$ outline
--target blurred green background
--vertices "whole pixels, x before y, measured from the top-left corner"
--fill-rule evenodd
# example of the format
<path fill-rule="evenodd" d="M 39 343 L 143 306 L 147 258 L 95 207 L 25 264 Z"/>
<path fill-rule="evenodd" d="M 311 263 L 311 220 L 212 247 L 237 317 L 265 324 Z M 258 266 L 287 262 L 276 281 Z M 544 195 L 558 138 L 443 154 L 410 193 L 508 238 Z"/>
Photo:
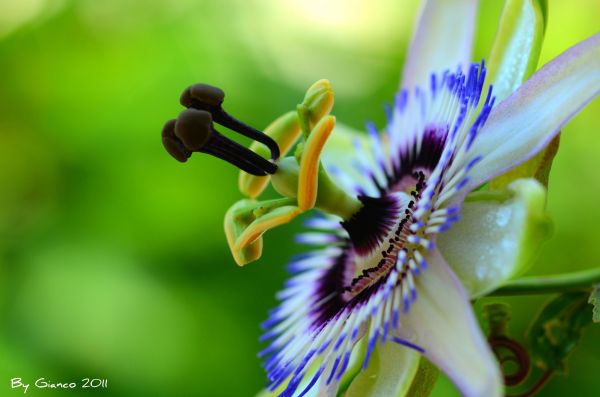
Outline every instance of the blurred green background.
<path fill-rule="evenodd" d="M 229 205 L 238 199 L 236 169 L 210 157 L 196 156 L 184 166 L 169 158 L 158 138 L 164 121 L 179 114 L 178 94 L 190 83 L 209 82 L 227 91 L 226 110 L 260 129 L 301 100 L 305 88 L 319 78 L 330 78 L 336 90 L 336 117 L 360 129 L 366 120 L 384 121 L 383 104 L 392 100 L 417 11 L 417 1 L 373 0 L 198 1 L 190 0 L 3 0 L 0 4 L 0 312 L 0 396 L 20 395 L 24 390 L 10 390 L 10 378 L 19 377 L 31 382 L 40 377 L 63 382 L 89 377 L 109 379 L 108 390 L 28 391 L 29 396 L 89 395 L 134 396 L 249 396 L 264 387 L 264 374 L 257 359 L 259 326 L 286 276 L 282 265 L 298 249 L 291 238 L 301 225 L 299 220 L 266 237 L 263 261 L 239 269 L 229 255 L 222 229 L 222 217 Z M 593 102 L 566 127 L 550 181 L 549 209 L 557 225 L 554 237 L 546 245 L 530 273 L 543 274 L 598 266 L 600 255 L 599 233 L 600 101 Z M 577 42 L 597 32 L 600 6 L 597 0 L 549 1 L 549 21 L 542 53 L 542 64 Z M 600 383 L 600 326 L 589 328 L 570 361 L 568 377 L 556 376 L 540 395 L 597 396 Z M 475 59 L 486 56 L 494 36 L 502 1 L 482 1 Z M 512 330 L 518 336 L 547 297 L 514 298 Z M 437 397 L 455 393 L 446 380 L 435 389 Z"/>

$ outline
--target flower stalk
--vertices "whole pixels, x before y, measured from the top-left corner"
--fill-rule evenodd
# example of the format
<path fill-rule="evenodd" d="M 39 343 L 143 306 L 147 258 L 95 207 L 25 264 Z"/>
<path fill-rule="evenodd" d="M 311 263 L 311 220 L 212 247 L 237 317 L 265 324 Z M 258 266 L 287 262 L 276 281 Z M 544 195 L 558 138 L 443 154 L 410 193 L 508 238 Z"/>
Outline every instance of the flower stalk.
<path fill-rule="evenodd" d="M 576 272 L 557 275 L 537 277 L 527 277 L 509 282 L 500 288 L 490 293 L 490 296 L 503 296 L 524 295 L 547 294 L 562 292 L 573 290 L 590 289 L 595 284 L 600 283 L 600 268 L 593 269 Z"/>

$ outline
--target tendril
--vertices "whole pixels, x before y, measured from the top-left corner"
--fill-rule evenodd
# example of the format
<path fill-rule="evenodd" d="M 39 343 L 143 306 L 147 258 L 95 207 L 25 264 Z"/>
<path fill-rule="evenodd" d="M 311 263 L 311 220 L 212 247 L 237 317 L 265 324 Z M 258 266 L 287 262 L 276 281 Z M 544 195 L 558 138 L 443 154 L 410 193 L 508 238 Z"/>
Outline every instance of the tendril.
<path fill-rule="evenodd" d="M 531 369 L 531 361 L 527 350 L 518 342 L 505 336 L 496 336 L 489 339 L 488 341 L 491 347 L 499 361 L 504 374 L 505 386 L 515 386 L 523 383 L 528 376 Z M 513 363 L 516 367 L 514 370 L 510 371 L 508 364 Z"/>
<path fill-rule="evenodd" d="M 504 376 L 504 382 L 507 387 L 513 387 L 525 384 L 527 380 L 531 378 L 532 372 L 532 368 L 530 355 L 528 351 L 522 344 L 508 336 L 508 323 L 511 317 L 511 311 L 508 305 L 500 303 L 485 305 L 484 310 L 485 316 L 488 322 L 489 331 L 488 342 L 491 348 L 498 360 Z M 529 397 L 537 394 L 552 376 L 553 370 L 549 369 L 544 372 L 540 378 L 527 388 L 527 390 L 519 394 L 507 394 L 508 397 Z"/>

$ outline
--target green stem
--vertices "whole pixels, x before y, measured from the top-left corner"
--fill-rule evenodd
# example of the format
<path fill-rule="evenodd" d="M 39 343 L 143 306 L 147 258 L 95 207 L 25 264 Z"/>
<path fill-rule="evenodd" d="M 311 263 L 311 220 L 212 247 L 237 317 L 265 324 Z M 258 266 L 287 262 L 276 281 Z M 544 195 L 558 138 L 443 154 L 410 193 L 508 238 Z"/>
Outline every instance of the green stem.
<path fill-rule="evenodd" d="M 516 280 L 508 283 L 491 293 L 490 296 L 532 295 L 535 294 L 548 294 L 573 290 L 590 288 L 595 284 L 600 283 L 600 268 L 593 269 L 565 274 L 539 277 L 528 277 Z"/>
<path fill-rule="evenodd" d="M 318 192 L 316 204 L 316 208 L 328 213 L 336 214 L 345 220 L 349 220 L 352 216 L 358 212 L 362 206 L 362 203 L 355 198 L 345 193 L 329 176 L 322 165 L 321 163 L 319 166 Z"/>
<path fill-rule="evenodd" d="M 338 215 L 345 220 L 349 220 L 362 207 L 362 203 L 354 197 L 349 195 L 334 182 L 329 176 L 323 167 L 319 165 L 317 197 L 315 207 L 327 213 Z M 294 158 L 287 157 L 279 161 L 279 167 L 277 171 L 271 178 L 272 185 L 277 192 L 283 196 L 296 199 L 297 195 L 299 166 L 297 160 Z"/>

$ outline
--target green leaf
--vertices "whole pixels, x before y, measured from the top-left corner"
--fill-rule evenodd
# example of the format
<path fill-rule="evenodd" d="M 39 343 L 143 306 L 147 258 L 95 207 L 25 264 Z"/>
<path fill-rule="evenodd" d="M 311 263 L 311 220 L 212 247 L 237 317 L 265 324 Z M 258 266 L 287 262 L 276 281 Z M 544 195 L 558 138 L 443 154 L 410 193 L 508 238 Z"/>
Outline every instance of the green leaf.
<path fill-rule="evenodd" d="M 538 182 L 533 179 L 524 179 L 513 182 L 508 188 L 502 190 L 473 192 L 467 198 L 461 212 L 461 219 L 448 231 L 438 235 L 438 246 L 441 253 L 458 276 L 472 297 L 480 296 L 500 286 L 508 280 L 525 272 L 529 267 L 538 252 L 540 244 L 549 237 L 552 229 L 551 222 L 545 211 L 546 189 Z"/>
<path fill-rule="evenodd" d="M 529 331 L 529 341 L 533 363 L 541 369 L 565 372 L 567 357 L 577 344 L 581 336 L 582 330 L 592 322 L 591 308 L 588 304 L 588 294 L 584 292 L 570 292 L 561 295 L 551 301 L 546 305 L 533 323 Z"/>
<path fill-rule="evenodd" d="M 593 305 L 593 312 L 592 321 L 595 323 L 600 323 L 600 284 L 596 285 L 595 285 L 593 290 L 589 297 L 588 302 L 589 303 Z"/>

